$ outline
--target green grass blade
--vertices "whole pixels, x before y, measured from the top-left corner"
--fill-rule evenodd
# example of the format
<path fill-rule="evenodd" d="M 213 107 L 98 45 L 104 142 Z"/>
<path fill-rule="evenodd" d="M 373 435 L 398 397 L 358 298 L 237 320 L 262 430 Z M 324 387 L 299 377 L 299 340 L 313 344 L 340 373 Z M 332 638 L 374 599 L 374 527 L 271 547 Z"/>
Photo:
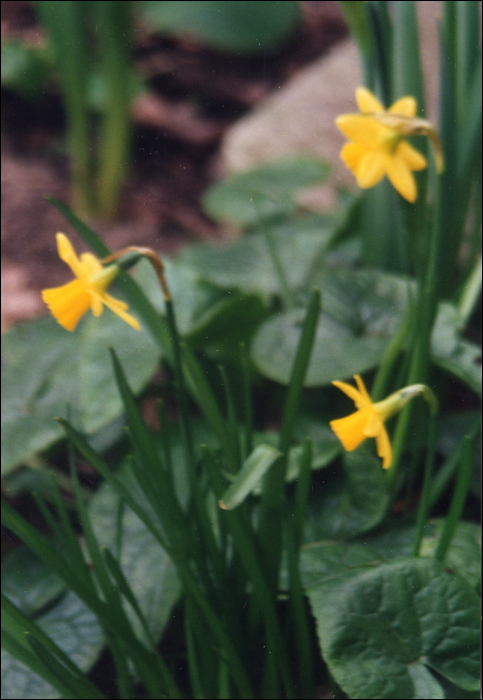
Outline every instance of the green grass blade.
<path fill-rule="evenodd" d="M 84 698 L 105 698 L 100 690 L 93 684 L 70 658 L 45 634 L 35 622 L 31 620 L 2 593 L 2 647 L 36 673 L 59 689 L 63 693 L 67 692 L 67 688 L 62 685 L 59 678 L 32 650 L 26 635 L 42 644 L 44 649 L 53 655 L 76 680 L 77 687 L 80 693 L 75 697 Z"/>
<path fill-rule="evenodd" d="M 89 3 L 70 1 L 55 2 L 48 0 L 39 0 L 36 4 L 42 25 L 47 31 L 59 73 L 68 126 L 69 149 L 72 162 L 72 176 L 74 192 L 74 206 L 80 214 L 92 211 L 92 201 L 89 126 L 87 98 L 87 78 L 89 73 L 90 55 L 88 43 L 86 15 L 89 9 Z"/>
<path fill-rule="evenodd" d="M 225 510 L 232 510 L 242 503 L 271 467 L 282 457 L 282 453 L 269 445 L 258 445 L 252 453 L 243 464 L 242 469 L 238 472 L 229 488 L 224 492 L 219 502 L 219 506 Z"/>
<path fill-rule="evenodd" d="M 129 157 L 130 135 L 131 125 L 129 109 L 130 105 L 131 65 L 129 50 L 133 7 L 131 3 L 112 0 L 100 0 L 92 4 L 96 20 L 96 26 L 100 43 L 100 52 L 103 74 L 106 81 L 107 101 L 102 119 L 98 177 L 98 202 L 100 214 L 110 218 L 115 214 L 119 203 L 119 196 Z"/>

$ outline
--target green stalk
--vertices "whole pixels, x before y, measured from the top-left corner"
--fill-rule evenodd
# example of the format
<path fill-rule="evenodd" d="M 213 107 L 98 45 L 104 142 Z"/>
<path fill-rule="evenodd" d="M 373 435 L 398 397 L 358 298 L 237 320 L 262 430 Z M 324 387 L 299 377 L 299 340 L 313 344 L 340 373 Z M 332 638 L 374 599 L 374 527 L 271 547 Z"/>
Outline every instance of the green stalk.
<path fill-rule="evenodd" d="M 130 136 L 130 81 L 131 75 L 129 49 L 132 20 L 132 8 L 131 3 L 112 0 L 100 0 L 93 4 L 100 41 L 102 61 L 106 83 L 107 98 L 103 115 L 99 158 L 98 185 L 98 203 L 100 214 L 111 219 L 116 212 L 119 202 L 119 196 L 129 156 Z"/>
<path fill-rule="evenodd" d="M 90 147 L 87 96 L 87 81 L 89 61 L 89 55 L 86 20 L 89 3 L 64 0 L 60 1 L 42 0 L 36 3 L 42 23 L 48 33 L 60 78 L 67 123 L 69 149 L 72 170 L 73 204 L 78 213 L 87 213 L 92 212 Z"/>
<path fill-rule="evenodd" d="M 252 451 L 253 447 L 253 413 L 251 391 L 250 362 L 248 352 L 245 344 L 241 344 L 241 348 L 243 379 L 243 394 L 244 416 L 244 445 L 243 460 L 245 460 Z"/>
<path fill-rule="evenodd" d="M 389 380 L 393 373 L 395 365 L 403 349 L 410 331 L 413 320 L 413 313 L 411 296 L 409 292 L 408 297 L 408 306 L 404 316 L 395 334 L 394 334 L 385 350 L 374 381 L 371 394 L 371 398 L 373 402 L 379 402 L 387 393 L 387 389 Z"/>
<path fill-rule="evenodd" d="M 275 588 L 277 584 L 282 545 L 282 526 L 284 503 L 284 494 L 287 464 L 287 456 L 292 441 L 293 431 L 298 412 L 301 395 L 315 338 L 316 330 L 320 313 L 320 290 L 314 290 L 309 303 L 293 366 L 289 387 L 284 408 L 278 448 L 284 457 L 267 474 L 264 481 L 261 506 L 259 531 L 260 537 L 260 542 L 266 562 L 269 586 Z"/>
<path fill-rule="evenodd" d="M 436 314 L 438 299 L 438 278 L 440 269 L 442 221 L 443 212 L 441 204 L 442 190 L 442 180 L 439 176 L 436 187 L 436 200 L 434 206 L 433 225 L 431 231 L 425 277 L 419 280 L 417 305 L 414 323 L 418 331 L 415 335 L 410 367 L 408 375 L 407 384 L 424 383 L 429 369 L 431 336 Z M 408 429 L 412 413 L 412 406 L 410 404 L 404 408 L 398 421 L 393 444 L 393 461 L 388 473 L 389 484 L 394 492 L 397 483 L 396 479 L 399 471 L 402 454 L 406 444 Z"/>
<path fill-rule="evenodd" d="M 454 476 L 456 470 L 462 459 L 464 438 L 448 457 L 439 469 L 432 482 L 430 498 L 430 508 L 434 507 L 441 496 L 448 487 L 451 480 Z M 472 424 L 469 434 L 470 440 L 473 442 L 477 437 L 481 430 L 481 416 L 477 415 Z"/>
<path fill-rule="evenodd" d="M 347 0 L 342 0 L 338 3 L 351 33 L 358 47 L 364 72 L 364 83 L 371 91 L 375 92 L 375 55 L 371 22 L 367 4 L 359 1 Z"/>
<path fill-rule="evenodd" d="M 278 254 L 273 235 L 273 234 L 265 223 L 262 230 L 267 246 L 268 251 L 280 286 L 281 294 L 284 304 L 287 309 L 293 309 L 295 305 L 295 296 L 288 282 L 287 276 Z"/>
<path fill-rule="evenodd" d="M 424 528 L 426 524 L 429 513 L 431 482 L 434 462 L 436 434 L 436 416 L 431 415 L 429 419 L 429 431 L 427 453 L 421 498 L 418 509 L 416 523 L 416 530 L 415 541 L 413 551 L 413 556 L 418 556 L 424 532 Z"/>
<path fill-rule="evenodd" d="M 287 546 L 287 555 L 289 578 L 289 593 L 293 625 L 295 632 L 301 688 L 301 697 L 309 698 L 313 695 L 314 685 L 311 642 L 307 614 L 300 577 L 300 549 L 306 515 L 311 472 L 312 452 L 312 444 L 309 437 L 305 441 L 295 495 L 294 517 L 286 522 Z"/>
<path fill-rule="evenodd" d="M 473 446 L 473 436 L 467 435 L 464 439 L 462 452 L 461 465 L 458 471 L 456 483 L 448 514 L 444 522 L 443 530 L 441 534 L 435 554 L 435 558 L 440 561 L 444 561 L 446 555 L 457 526 L 462 514 L 469 488 L 474 467 Z"/>
<path fill-rule="evenodd" d="M 269 653 L 273 655 L 285 687 L 285 691 L 290 698 L 295 697 L 295 692 L 288 659 L 274 604 L 274 590 L 267 583 L 264 572 L 261 567 L 253 539 L 246 522 L 241 516 L 240 509 L 222 511 L 224 519 L 232 535 L 238 553 L 245 567 L 261 612 L 265 620 Z M 203 460 L 205 464 L 217 499 L 222 499 L 225 488 L 222 477 L 207 447 L 203 445 Z"/>

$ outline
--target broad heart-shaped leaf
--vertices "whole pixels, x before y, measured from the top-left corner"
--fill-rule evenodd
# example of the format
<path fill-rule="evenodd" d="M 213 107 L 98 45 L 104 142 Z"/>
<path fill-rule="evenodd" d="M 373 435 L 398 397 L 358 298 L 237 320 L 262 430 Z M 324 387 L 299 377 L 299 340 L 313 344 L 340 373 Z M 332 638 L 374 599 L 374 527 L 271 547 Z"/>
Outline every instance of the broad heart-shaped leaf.
<path fill-rule="evenodd" d="M 381 465 L 381 460 L 371 455 L 364 446 L 360 446 L 355 452 L 343 453 L 343 471 L 338 467 L 325 469 L 317 481 L 318 492 L 313 493 L 305 529 L 305 538 L 311 541 L 324 538 L 353 538 L 376 527 L 384 516 L 388 503 L 387 481 Z"/>
<path fill-rule="evenodd" d="M 355 272 L 341 270 L 327 272 L 319 279 L 322 296 L 322 310 L 318 325 L 310 363 L 305 382 L 305 386 L 316 386 L 328 384 L 334 379 L 345 379 L 356 373 L 362 373 L 377 365 L 387 344 L 394 334 L 402 318 L 407 301 L 408 285 L 402 279 L 376 272 Z M 282 383 L 288 383 L 305 310 L 301 308 L 279 314 L 265 322 L 258 331 L 252 346 L 252 358 L 259 371 L 269 378 Z"/>
<path fill-rule="evenodd" d="M 230 244 L 221 246 L 198 244 L 185 248 L 176 259 L 179 263 L 197 272 L 198 278 L 228 289 L 239 289 L 245 292 L 266 295 L 282 293 L 280 282 L 270 254 L 266 236 L 261 233 L 254 233 Z M 335 220 L 331 217 L 320 215 L 304 215 L 283 223 L 266 225 L 277 255 L 285 272 L 290 288 L 295 289 L 303 285 L 305 279 L 311 270 L 315 260 L 324 254 L 335 233 Z"/>
<path fill-rule="evenodd" d="M 2 591 L 23 611 L 33 617 L 45 633 L 83 670 L 89 670 L 97 659 L 104 643 L 102 633 L 95 617 L 75 595 L 65 589 L 64 584 L 39 560 L 25 547 L 21 546 L 14 552 L 6 557 L 2 564 Z M 2 698 L 10 698 L 43 699 L 60 697 L 58 691 L 8 653 L 2 650 Z"/>
<path fill-rule="evenodd" d="M 212 186 L 204 196 L 202 203 L 205 212 L 213 219 L 232 223 L 242 226 L 250 226 L 263 221 L 293 213 L 297 207 L 295 196 L 297 191 L 324 180 L 329 172 L 328 166 L 319 160 L 308 156 L 293 156 L 282 160 L 264 165 L 252 170 L 234 175 Z"/>
<path fill-rule="evenodd" d="M 120 511 L 119 497 L 106 482 L 95 494 L 89 506 L 89 512 L 93 527 L 101 548 L 108 548 L 117 559 L 146 619 L 151 632 L 156 639 L 160 637 L 173 606 L 179 595 L 179 580 L 175 568 L 159 543 L 127 505 Z M 129 470 L 123 467 L 119 475 L 122 480 L 135 495 L 137 501 L 142 502 L 144 507 L 150 510 L 150 506 Z M 145 635 L 139 620 L 128 605 L 126 610 L 138 635 L 144 639 Z M 122 514 L 121 525 L 122 531 L 120 556 L 116 551 L 118 515 Z M 174 456 L 174 469 L 179 480 L 178 457 L 177 452 Z M 157 517 L 150 513 L 151 517 Z"/>
<path fill-rule="evenodd" d="M 295 28 L 299 15 L 297 5 L 294 1 L 283 2 L 246 2 L 234 1 L 223 3 L 208 0 L 196 1 L 171 1 L 150 0 L 142 3 L 144 10 L 143 14 L 148 26 L 164 34 L 179 36 L 187 35 L 197 39 L 204 44 L 228 51 L 252 54 L 272 50 L 281 44 Z"/>
<path fill-rule="evenodd" d="M 479 598 L 466 581 L 456 574 L 448 572 L 441 563 L 422 558 L 408 558 L 391 562 L 362 564 L 342 573 L 329 574 L 325 579 L 308 588 L 307 592 L 316 621 L 322 654 L 334 678 L 348 696 L 354 698 L 444 698 L 443 691 L 430 669 L 468 691 L 479 688 Z"/>
<path fill-rule="evenodd" d="M 432 338 L 432 356 L 435 363 L 442 368 L 451 373 L 469 386 L 481 397 L 482 393 L 482 380 L 481 347 L 460 338 L 458 331 L 459 317 L 457 308 L 449 304 L 441 304 Z"/>
<path fill-rule="evenodd" d="M 47 448 L 65 436 L 55 417 L 68 417 L 76 428 L 89 434 L 93 434 L 105 428 L 123 411 L 107 349 L 110 345 L 115 348 L 123 362 L 128 379 L 134 392 L 139 392 L 153 374 L 159 358 L 159 351 L 145 329 L 137 332 L 108 310 L 99 319 L 89 315 L 81 320 L 74 334 L 65 330 L 50 316 L 19 325 L 3 336 L 3 348 L 5 364 L 2 375 L 2 474 Z"/>
<path fill-rule="evenodd" d="M 416 533 L 416 524 L 405 519 L 387 523 L 376 531 L 364 534 L 350 542 L 335 542 L 331 540 L 311 541 L 302 547 L 300 565 L 301 579 L 304 586 L 311 587 L 335 573 L 341 573 L 354 567 L 364 564 L 404 558 L 412 556 Z M 462 521 L 457 524 L 456 531 L 445 559 L 445 565 L 469 582 L 474 590 L 479 591 L 481 550 L 481 528 L 478 524 Z M 421 552 L 421 556 L 432 559 L 442 530 L 443 519 L 434 519 L 426 524 Z M 312 540 L 313 533 L 308 528 L 305 533 L 306 539 Z M 288 576 L 283 581 L 288 582 Z"/>
<path fill-rule="evenodd" d="M 334 379 L 346 379 L 369 370 L 378 364 L 386 347 L 402 320 L 408 302 L 409 290 L 415 291 L 414 285 L 401 277 L 374 271 L 360 271 L 340 270 L 321 273 L 313 278 L 322 290 L 322 311 L 317 329 L 317 335 L 305 383 L 306 386 L 321 386 L 329 383 Z M 299 336 L 304 309 L 299 308 L 275 315 L 260 326 L 252 345 L 252 358 L 259 371 L 266 377 L 284 384 L 288 383 Z M 456 308 L 446 303 L 440 305 L 432 340 L 432 355 L 434 362 L 452 373 L 481 394 L 481 367 L 479 363 L 479 349 L 460 338 L 457 331 L 459 319 Z"/>
<path fill-rule="evenodd" d="M 201 270 L 182 261 L 165 258 L 164 263 L 166 277 L 172 298 L 179 332 L 192 346 L 203 345 L 219 341 L 237 343 L 249 340 L 258 324 L 267 315 L 266 307 L 258 294 L 246 294 L 237 290 L 228 290 L 206 281 Z M 133 275 L 159 313 L 165 313 L 165 306 L 157 279 L 151 266 L 145 261 L 137 266 Z"/>

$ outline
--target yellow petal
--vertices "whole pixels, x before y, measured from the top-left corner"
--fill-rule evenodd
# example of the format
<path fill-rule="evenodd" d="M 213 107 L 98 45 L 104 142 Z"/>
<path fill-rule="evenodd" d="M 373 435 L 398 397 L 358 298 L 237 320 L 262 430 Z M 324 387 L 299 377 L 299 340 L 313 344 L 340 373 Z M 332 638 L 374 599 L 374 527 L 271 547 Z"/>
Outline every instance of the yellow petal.
<path fill-rule="evenodd" d="M 389 438 L 386 429 L 382 424 L 380 432 L 376 435 L 377 455 L 383 459 L 383 463 L 382 465 L 384 469 L 388 469 L 391 465 L 392 461 L 392 450 Z"/>
<path fill-rule="evenodd" d="M 82 267 L 83 276 L 87 278 L 99 272 L 104 269 L 102 265 L 98 259 L 94 255 L 90 253 L 83 253 L 80 257 L 80 263 Z"/>
<path fill-rule="evenodd" d="M 130 314 L 126 313 L 126 309 L 128 309 L 128 305 L 106 293 L 102 294 L 102 302 L 115 313 L 135 329 L 140 331 L 140 325 L 138 321 L 132 316 Z"/>
<path fill-rule="evenodd" d="M 412 203 L 417 199 L 417 189 L 414 177 L 404 159 L 400 157 L 395 153 L 386 157 L 386 173 L 390 181 L 396 190 L 408 201 Z"/>
<path fill-rule="evenodd" d="M 350 140 L 371 148 L 378 148 L 380 136 L 385 129 L 385 127 L 375 121 L 372 117 L 355 114 L 340 115 L 336 120 L 336 125 L 345 136 Z"/>
<path fill-rule="evenodd" d="M 398 157 L 403 158 L 410 170 L 414 170 L 418 171 L 427 168 L 427 160 L 422 154 L 405 141 L 402 141 L 398 146 L 396 152 Z"/>
<path fill-rule="evenodd" d="M 370 397 L 367 391 L 363 381 L 359 374 L 355 374 L 354 378 L 358 387 L 359 391 L 365 405 L 368 404 L 372 404 Z"/>
<path fill-rule="evenodd" d="M 82 277 L 84 274 L 82 264 L 79 260 L 71 243 L 65 234 L 61 233 L 56 233 L 56 239 L 59 257 L 69 266 L 74 273 L 76 277 Z"/>
<path fill-rule="evenodd" d="M 408 117 L 415 117 L 417 110 L 417 103 L 414 97 L 410 96 L 406 96 L 399 99 L 389 108 L 388 112 L 392 114 L 396 114 Z"/>
<path fill-rule="evenodd" d="M 346 417 L 332 421 L 328 424 L 340 440 L 344 448 L 348 451 L 352 451 L 358 447 L 366 438 L 364 431 L 368 421 L 371 416 L 372 407 L 368 406 Z"/>
<path fill-rule="evenodd" d="M 85 288 L 85 286 L 80 280 L 76 279 L 69 283 L 60 287 L 48 289 L 42 291 L 42 297 L 59 324 L 70 331 L 74 330 L 79 320 L 91 306 L 91 299 Z"/>
<path fill-rule="evenodd" d="M 385 153 L 381 150 L 373 150 L 365 153 L 360 159 L 356 171 L 357 183 L 363 190 L 374 186 L 380 182 L 385 173 Z"/>
<path fill-rule="evenodd" d="M 345 393 L 348 397 L 352 399 L 356 405 L 357 408 L 361 408 L 368 404 L 367 403 L 356 388 L 349 384 L 338 380 L 335 380 L 331 383 Z"/>
<path fill-rule="evenodd" d="M 340 157 L 343 161 L 347 167 L 355 173 L 358 167 L 360 159 L 367 152 L 367 148 L 357 143 L 347 142 L 343 147 L 340 153 Z"/>
<path fill-rule="evenodd" d="M 383 106 L 372 93 L 366 87 L 360 87 L 356 89 L 356 99 L 360 112 L 365 113 L 378 113 L 386 111 Z"/>

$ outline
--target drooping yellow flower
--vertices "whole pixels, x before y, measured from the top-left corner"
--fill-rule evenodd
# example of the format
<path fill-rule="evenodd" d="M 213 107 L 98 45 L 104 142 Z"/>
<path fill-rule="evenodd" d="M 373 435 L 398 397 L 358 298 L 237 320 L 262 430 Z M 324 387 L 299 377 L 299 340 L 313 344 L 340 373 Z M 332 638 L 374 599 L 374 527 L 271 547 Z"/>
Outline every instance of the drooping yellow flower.
<path fill-rule="evenodd" d="M 139 330 L 140 326 L 137 320 L 126 312 L 128 305 L 106 293 L 106 289 L 119 272 L 119 267 L 115 264 L 104 267 L 98 259 L 91 253 L 84 253 L 78 258 L 72 245 L 65 234 L 57 233 L 56 238 L 59 257 L 70 267 L 76 277 L 73 281 L 59 287 L 42 290 L 43 299 L 58 322 L 67 330 L 73 331 L 80 319 L 90 308 L 94 316 L 101 316 L 104 304 L 135 329 Z"/>
<path fill-rule="evenodd" d="M 396 190 L 409 202 L 414 202 L 417 197 L 417 187 L 412 171 L 419 171 L 427 167 L 427 159 L 406 141 L 405 137 L 421 134 L 427 134 L 435 144 L 438 168 L 442 170 L 442 157 L 436 132 L 429 122 L 416 118 L 417 104 L 413 97 L 405 96 L 396 101 L 387 111 L 371 92 L 365 88 L 357 88 L 356 99 L 361 114 L 343 114 L 336 119 L 337 126 L 350 141 L 342 149 L 340 156 L 348 168 L 353 171 L 359 186 L 364 189 L 373 187 L 386 175 Z"/>
<path fill-rule="evenodd" d="M 348 451 L 353 451 L 368 437 L 376 438 L 377 453 L 383 460 L 382 468 L 387 469 L 391 466 L 392 458 L 392 451 L 390 441 L 384 423 L 389 418 L 400 410 L 410 400 L 418 394 L 422 394 L 430 404 L 433 412 L 437 409 L 437 401 L 429 388 L 422 384 L 417 384 L 405 387 L 394 393 L 382 401 L 373 404 L 360 376 L 353 375 L 358 388 L 341 381 L 331 382 L 353 400 L 358 410 L 347 417 L 331 421 L 330 426 L 342 443 L 343 447 Z"/>

